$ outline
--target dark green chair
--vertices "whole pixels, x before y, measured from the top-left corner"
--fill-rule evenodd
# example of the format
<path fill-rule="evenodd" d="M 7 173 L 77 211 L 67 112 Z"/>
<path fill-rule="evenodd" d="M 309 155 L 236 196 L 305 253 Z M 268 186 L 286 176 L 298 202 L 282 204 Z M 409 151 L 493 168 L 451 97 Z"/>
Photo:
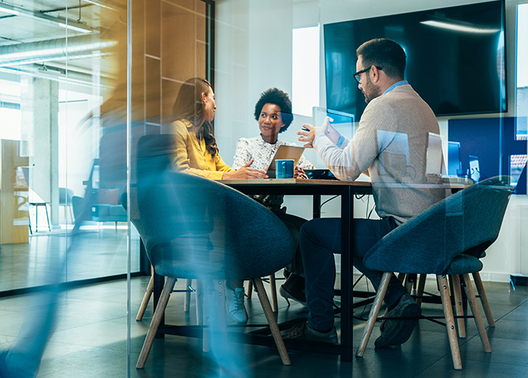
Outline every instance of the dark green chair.
<path fill-rule="evenodd" d="M 512 190 L 507 177 L 498 177 L 475 184 L 448 197 L 389 233 L 364 255 L 364 264 L 370 269 L 384 272 L 382 280 L 371 309 L 361 342 L 356 355 L 362 357 L 371 334 L 393 271 L 408 274 L 436 274 L 441 295 L 451 352 L 455 369 L 462 369 L 462 365 L 452 309 L 447 276 L 451 275 L 457 278 L 462 276 L 466 284 L 464 287 L 485 351 L 492 352 L 470 279 L 469 273 L 479 272 L 484 267 L 478 257 L 497 239 Z"/>

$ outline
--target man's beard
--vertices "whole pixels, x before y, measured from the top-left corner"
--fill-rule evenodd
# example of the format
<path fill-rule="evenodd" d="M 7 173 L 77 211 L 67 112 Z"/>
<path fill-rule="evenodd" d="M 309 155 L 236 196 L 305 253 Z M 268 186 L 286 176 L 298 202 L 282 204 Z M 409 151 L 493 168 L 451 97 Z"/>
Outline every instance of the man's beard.
<path fill-rule="evenodd" d="M 379 88 L 373 85 L 368 76 L 367 76 L 366 80 L 367 80 L 363 89 L 362 92 L 365 98 L 365 101 L 367 104 L 374 99 L 380 96 L 381 94 Z"/>

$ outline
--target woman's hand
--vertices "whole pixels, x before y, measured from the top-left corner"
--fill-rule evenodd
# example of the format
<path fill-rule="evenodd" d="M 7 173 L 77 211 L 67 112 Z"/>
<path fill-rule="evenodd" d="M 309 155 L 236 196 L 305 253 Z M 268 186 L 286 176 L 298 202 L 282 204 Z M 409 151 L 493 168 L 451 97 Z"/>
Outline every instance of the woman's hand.
<path fill-rule="evenodd" d="M 250 168 L 250 166 L 253 162 L 253 159 L 236 171 L 234 172 L 224 172 L 222 179 L 259 179 L 268 178 L 266 171 L 254 168 Z"/>

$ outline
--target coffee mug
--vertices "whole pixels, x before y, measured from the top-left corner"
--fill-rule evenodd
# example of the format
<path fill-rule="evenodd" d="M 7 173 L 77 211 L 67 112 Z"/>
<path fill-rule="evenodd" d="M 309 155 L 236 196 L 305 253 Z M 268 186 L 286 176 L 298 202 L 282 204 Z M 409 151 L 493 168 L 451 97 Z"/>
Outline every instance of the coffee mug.
<path fill-rule="evenodd" d="M 280 160 L 276 160 L 276 178 L 278 179 L 282 179 L 293 178 L 294 176 L 294 160 L 292 159 L 278 159 Z"/>

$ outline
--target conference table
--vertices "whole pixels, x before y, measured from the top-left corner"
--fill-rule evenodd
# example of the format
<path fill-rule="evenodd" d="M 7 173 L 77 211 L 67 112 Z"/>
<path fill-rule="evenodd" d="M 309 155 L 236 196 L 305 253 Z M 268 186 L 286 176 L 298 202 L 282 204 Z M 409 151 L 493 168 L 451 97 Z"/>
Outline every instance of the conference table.
<path fill-rule="evenodd" d="M 341 229 L 341 283 L 340 287 L 341 305 L 341 343 L 337 345 L 303 342 L 295 340 L 285 340 L 287 348 L 299 349 L 329 353 L 339 354 L 342 361 L 351 361 L 353 356 L 352 345 L 352 279 L 351 248 L 354 236 L 351 230 L 353 219 L 353 203 L 354 195 L 372 194 L 371 182 L 310 179 L 259 179 L 255 180 L 224 180 L 220 182 L 248 195 L 260 194 L 279 195 L 308 195 L 313 197 L 313 218 L 320 217 L 321 195 L 336 195 L 341 197 L 341 208 L 340 215 L 342 224 Z M 256 343 L 268 344 L 264 338 L 256 337 L 252 340 Z"/>

